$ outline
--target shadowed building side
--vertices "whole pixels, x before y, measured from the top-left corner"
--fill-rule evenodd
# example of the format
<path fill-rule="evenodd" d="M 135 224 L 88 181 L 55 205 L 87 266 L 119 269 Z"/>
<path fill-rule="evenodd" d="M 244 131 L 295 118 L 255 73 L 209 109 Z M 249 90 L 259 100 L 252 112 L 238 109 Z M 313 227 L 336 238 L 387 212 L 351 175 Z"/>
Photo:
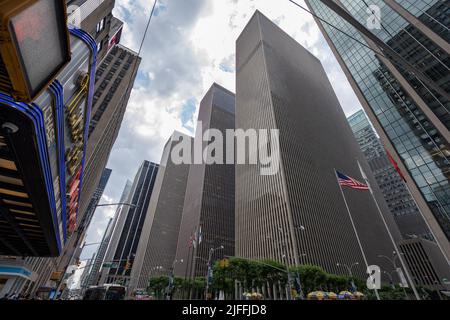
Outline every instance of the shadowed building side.
<path fill-rule="evenodd" d="M 175 257 L 183 207 L 189 170 L 189 164 L 177 164 L 172 161 L 171 153 L 174 147 L 182 141 L 186 142 L 188 146 L 192 144 L 192 138 L 179 132 L 175 131 L 165 145 L 158 174 L 156 178 L 154 189 L 146 215 L 141 237 L 137 248 L 135 260 L 131 272 L 131 280 L 128 292 L 131 294 L 135 289 L 146 289 L 150 278 L 153 275 L 169 274 L 171 272 Z"/>
<path fill-rule="evenodd" d="M 235 181 L 233 164 L 226 164 L 224 159 L 224 164 L 192 164 L 190 168 L 181 226 L 178 241 L 176 259 L 186 261 L 182 264 L 175 264 L 175 275 L 184 277 L 205 276 L 207 272 L 207 264 L 210 248 L 214 249 L 223 245 L 225 249 L 215 251 L 212 257 L 212 263 L 225 255 L 233 256 L 235 251 L 234 232 L 234 224 L 235 220 L 234 211 L 234 191 Z M 201 135 L 197 132 L 195 139 L 200 140 L 207 129 L 218 129 L 224 138 L 223 145 L 223 156 L 226 157 L 226 130 L 235 128 L 235 97 L 233 93 L 217 84 L 213 84 L 201 101 L 198 120 L 202 122 L 202 130 Z M 194 237 L 202 239 L 198 245 L 194 245 L 193 241 Z M 207 146 L 207 142 L 202 142 L 203 146 Z"/>

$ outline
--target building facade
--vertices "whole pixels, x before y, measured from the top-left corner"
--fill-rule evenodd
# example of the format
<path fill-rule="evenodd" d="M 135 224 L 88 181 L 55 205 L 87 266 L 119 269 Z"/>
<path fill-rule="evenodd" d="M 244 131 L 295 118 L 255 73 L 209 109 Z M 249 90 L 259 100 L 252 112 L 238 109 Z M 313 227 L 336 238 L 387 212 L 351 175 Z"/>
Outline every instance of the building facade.
<path fill-rule="evenodd" d="M 151 276 L 169 274 L 176 263 L 183 264 L 181 261 L 175 262 L 175 258 L 185 195 L 187 182 L 189 171 L 189 164 L 178 164 L 173 162 L 171 154 L 175 147 L 180 141 L 184 141 L 188 146 L 192 144 L 192 138 L 179 132 L 174 132 L 170 139 L 166 142 L 161 160 L 160 167 L 146 216 L 141 237 L 140 239 L 131 273 L 131 279 L 129 289 L 130 294 L 136 289 L 146 289 Z"/>
<path fill-rule="evenodd" d="M 234 187 L 235 183 L 234 170 L 234 164 L 204 164 L 192 164 L 190 168 L 185 197 L 180 231 L 177 248 L 176 260 L 186 262 L 175 266 L 175 275 L 192 277 L 199 276 L 206 276 L 207 268 L 205 261 L 209 261 L 209 250 L 224 246 L 224 250 L 217 250 L 212 257 L 212 262 L 225 255 L 234 257 L 234 224 L 235 220 L 234 211 Z M 200 103 L 198 121 L 202 123 L 202 127 L 197 126 L 198 131 L 194 139 L 202 140 L 205 131 L 209 129 L 218 129 L 225 138 L 227 129 L 235 129 L 235 97 L 233 93 L 217 84 L 213 84 Z M 201 235 L 201 242 L 195 249 L 191 239 L 196 232 Z M 223 154 L 226 155 L 226 139 L 223 144 Z M 208 146 L 206 142 L 201 142 L 204 147 Z"/>
<path fill-rule="evenodd" d="M 115 266 L 106 269 L 107 275 L 105 281 L 107 283 L 120 283 L 124 285 L 129 285 L 131 270 L 135 262 L 137 254 L 137 249 L 143 228 L 155 184 L 156 179 L 159 169 L 159 165 L 145 160 L 141 165 L 135 177 L 127 202 L 133 206 L 127 206 L 121 214 L 124 215 L 124 223 L 121 229 L 115 230 L 120 235 L 116 246 L 110 248 L 114 253 L 112 256 L 111 262 L 115 263 Z"/>
<path fill-rule="evenodd" d="M 383 146 L 363 111 L 361 110 L 348 117 L 348 121 L 358 143 L 367 160 L 374 175 L 377 183 L 395 220 L 401 234 L 404 239 L 414 237 L 418 237 L 433 240 L 433 237 L 405 184 L 403 179 L 390 161 L 385 151 Z"/>
<path fill-rule="evenodd" d="M 448 259 L 450 255 L 450 186 L 449 182 L 450 164 L 449 159 L 450 119 L 448 86 L 450 82 L 450 48 L 448 34 L 448 5 L 443 1 L 409 1 L 377 0 L 370 3 L 378 8 L 379 18 L 374 20 L 378 26 L 367 25 L 368 19 L 374 17 L 366 2 L 307 0 L 307 4 L 318 17 L 332 24 L 335 28 L 316 20 L 321 30 L 386 148 L 404 173 L 408 187 L 440 247 Z"/>
<path fill-rule="evenodd" d="M 82 29 L 87 31 L 93 38 L 97 46 L 98 64 L 102 61 L 111 47 L 109 45 L 110 41 L 113 37 L 111 33 L 112 27 L 115 18 L 113 17 L 112 12 L 115 5 L 115 0 L 106 0 L 102 1 L 94 0 L 66 0 L 69 24 L 78 25 Z"/>
<path fill-rule="evenodd" d="M 383 271 L 392 268 L 379 255 L 391 255 L 395 248 L 390 236 L 396 241 L 400 236 L 368 165 L 356 141 L 319 60 L 259 12 L 256 12 L 237 40 L 236 64 L 237 70 L 236 93 L 236 130 L 261 129 L 279 130 L 279 152 L 274 152 L 273 159 L 279 159 L 279 168 L 268 175 L 261 175 L 262 164 L 236 164 L 235 214 L 236 218 L 236 256 L 257 259 L 273 259 L 288 265 L 312 264 L 321 266 L 328 272 L 336 274 L 348 274 L 341 264 L 359 263 L 353 271 L 360 277 L 365 277 L 366 265 L 377 264 Z M 371 182 L 375 197 L 382 213 L 378 212 L 376 204 L 368 191 L 343 188 L 341 192 L 337 179 L 337 170 L 363 182 L 358 161 Z M 272 144 L 276 151 L 276 140 L 270 140 Z M 389 281 L 382 276 L 382 281 Z M 348 205 L 348 211 L 343 197 Z"/>
<path fill-rule="evenodd" d="M 93 285 L 100 284 L 105 284 L 109 273 L 109 268 L 103 267 L 103 263 L 112 263 L 113 258 L 117 247 L 126 218 L 126 214 L 128 207 L 121 205 L 116 210 L 112 223 L 106 229 L 102 242 L 99 247 L 95 263 L 96 265 L 94 270 L 98 273 L 93 280 L 94 281 Z M 120 199 L 120 203 L 126 203 L 129 198 L 132 186 L 132 181 L 127 180 Z"/>

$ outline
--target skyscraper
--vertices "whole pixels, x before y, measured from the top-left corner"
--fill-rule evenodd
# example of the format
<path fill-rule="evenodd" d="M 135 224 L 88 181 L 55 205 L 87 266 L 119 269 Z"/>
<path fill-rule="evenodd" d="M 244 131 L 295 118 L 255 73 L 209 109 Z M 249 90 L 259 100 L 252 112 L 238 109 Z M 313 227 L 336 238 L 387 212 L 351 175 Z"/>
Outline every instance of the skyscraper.
<path fill-rule="evenodd" d="M 95 269 L 98 273 L 97 277 L 94 281 L 93 285 L 98 283 L 103 285 L 106 281 L 109 272 L 109 268 L 103 267 L 103 263 L 111 263 L 113 259 L 121 234 L 126 218 L 126 214 L 128 207 L 122 205 L 117 207 L 113 220 L 108 226 L 98 250 L 95 263 L 97 265 Z M 132 181 L 127 180 L 119 202 L 124 203 L 128 200 L 132 186 Z"/>
<path fill-rule="evenodd" d="M 98 283 L 105 259 L 106 254 L 111 238 L 113 232 L 119 218 L 120 212 L 122 211 L 118 207 L 113 217 L 109 219 L 108 223 L 97 251 L 95 258 L 92 263 L 92 269 L 89 275 L 87 282 L 87 286 L 95 285 Z M 119 203 L 125 203 L 126 199 L 131 188 L 131 182 L 127 180 L 127 183 L 119 201 Z"/>
<path fill-rule="evenodd" d="M 366 263 L 379 265 L 383 271 L 392 269 L 378 255 L 391 255 L 394 249 L 385 225 L 385 220 L 394 239 L 399 239 L 400 235 L 351 130 L 319 60 L 259 12 L 256 12 L 237 40 L 236 64 L 237 70 L 236 95 L 236 129 L 279 129 L 279 153 L 275 155 L 279 160 L 279 170 L 270 175 L 260 175 L 261 164 L 236 164 L 236 188 L 235 192 L 236 216 L 236 256 L 258 259 L 275 259 L 287 265 L 311 264 L 323 267 L 326 271 L 337 274 L 347 274 L 342 264 L 350 265 L 359 261 L 353 274 L 365 277 Z M 358 180 L 363 181 L 358 161 L 369 178 L 382 215 L 378 211 L 369 191 L 344 188 L 341 193 L 335 169 Z M 347 210 L 343 195 L 349 205 Z"/>
<path fill-rule="evenodd" d="M 432 235 L 421 215 L 402 178 L 388 158 L 383 146 L 371 126 L 364 112 L 361 110 L 347 118 L 357 141 L 368 162 L 380 189 L 404 239 L 415 237 L 419 237 L 431 240 L 433 239 Z"/>
<path fill-rule="evenodd" d="M 189 173 L 181 225 L 178 241 L 176 258 L 179 262 L 183 259 L 185 263 L 175 265 L 175 273 L 180 276 L 206 276 L 207 268 L 205 261 L 209 259 L 209 250 L 217 248 L 223 245 L 224 249 L 214 253 L 212 259 L 220 258 L 225 255 L 234 256 L 235 247 L 234 236 L 234 187 L 235 181 L 233 164 L 204 164 L 191 164 Z M 218 129 L 226 138 L 226 129 L 235 129 L 235 97 L 233 93 L 219 85 L 214 83 L 201 101 L 198 119 L 202 123 L 202 127 L 197 126 L 197 133 L 195 139 L 202 139 L 204 132 L 209 129 Z M 195 248 L 190 240 L 196 231 L 202 235 L 201 243 Z M 223 145 L 225 155 L 226 140 Z"/>
<path fill-rule="evenodd" d="M 125 217 L 123 226 L 114 231 L 116 233 L 120 235 L 116 246 L 112 246 L 108 249 L 114 252 L 111 262 L 117 263 L 116 267 L 109 268 L 106 280 L 106 283 L 118 283 L 129 284 L 131 269 L 134 264 L 138 245 L 152 194 L 154 188 L 155 182 L 160 165 L 145 160 L 141 165 L 135 177 L 127 202 L 134 206 L 127 206 L 121 214 Z"/>
<path fill-rule="evenodd" d="M 192 144 L 192 138 L 179 132 L 174 132 L 170 139 L 166 142 L 161 159 L 160 167 L 146 216 L 145 221 L 131 272 L 131 279 L 129 288 L 130 292 L 136 289 L 146 289 L 147 287 L 149 278 L 153 275 L 158 275 L 170 273 L 174 263 L 181 220 L 188 176 L 189 172 L 189 164 L 175 164 L 171 156 L 174 147 L 181 141 L 187 141 L 187 145 Z"/>
<path fill-rule="evenodd" d="M 443 1 L 370 1 L 371 10 L 366 2 L 358 1 L 341 1 L 307 0 L 307 4 L 318 17 L 333 25 L 332 26 L 316 21 L 342 68 L 385 147 L 393 157 L 405 175 L 407 184 L 436 240 L 449 259 L 450 253 L 450 163 L 449 159 L 450 149 L 450 113 L 448 107 L 450 101 L 448 88 L 450 81 L 450 52 L 448 32 L 448 5 Z"/>

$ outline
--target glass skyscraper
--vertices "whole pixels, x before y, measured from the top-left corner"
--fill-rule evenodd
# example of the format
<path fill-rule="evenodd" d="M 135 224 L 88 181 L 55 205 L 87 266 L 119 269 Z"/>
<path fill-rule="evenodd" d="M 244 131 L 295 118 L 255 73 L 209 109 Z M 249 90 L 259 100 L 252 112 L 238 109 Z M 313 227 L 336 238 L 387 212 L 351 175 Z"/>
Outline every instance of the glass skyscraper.
<path fill-rule="evenodd" d="M 306 0 L 308 5 L 316 15 L 332 25 L 316 20 L 320 28 L 385 146 L 406 176 L 406 182 L 440 246 L 448 257 L 450 253 L 450 164 L 449 160 L 450 154 L 450 103 L 449 98 L 450 86 L 449 1 L 374 0 L 369 3 L 362 1 L 338 0 L 340 1 Z M 330 8 L 337 4 L 351 15 L 344 19 L 345 12 L 336 13 L 340 8 Z M 377 46 L 373 40 L 382 40 Z M 396 53 L 388 52 L 392 48 Z M 371 25 L 368 21 L 377 22 Z M 379 8 L 379 13 L 373 8 Z M 386 45 L 382 48 L 382 42 Z"/>
<path fill-rule="evenodd" d="M 390 161 L 389 158 L 363 110 L 360 110 L 349 117 L 348 121 L 358 143 L 368 162 L 377 183 L 384 196 L 389 209 L 392 214 L 401 234 L 404 239 L 421 237 L 432 241 L 433 238 L 422 216 L 408 190 L 401 176 Z"/>

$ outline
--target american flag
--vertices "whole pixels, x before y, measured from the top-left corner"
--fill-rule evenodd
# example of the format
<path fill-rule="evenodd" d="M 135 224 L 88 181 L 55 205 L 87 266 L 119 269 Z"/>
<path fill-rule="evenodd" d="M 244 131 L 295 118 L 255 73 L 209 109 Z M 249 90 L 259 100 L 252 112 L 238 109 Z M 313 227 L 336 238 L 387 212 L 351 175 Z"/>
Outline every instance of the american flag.
<path fill-rule="evenodd" d="M 339 184 L 342 186 L 350 187 L 351 188 L 361 190 L 369 190 L 369 188 L 367 185 L 356 180 L 337 171 L 336 171 L 338 178 Z"/>

